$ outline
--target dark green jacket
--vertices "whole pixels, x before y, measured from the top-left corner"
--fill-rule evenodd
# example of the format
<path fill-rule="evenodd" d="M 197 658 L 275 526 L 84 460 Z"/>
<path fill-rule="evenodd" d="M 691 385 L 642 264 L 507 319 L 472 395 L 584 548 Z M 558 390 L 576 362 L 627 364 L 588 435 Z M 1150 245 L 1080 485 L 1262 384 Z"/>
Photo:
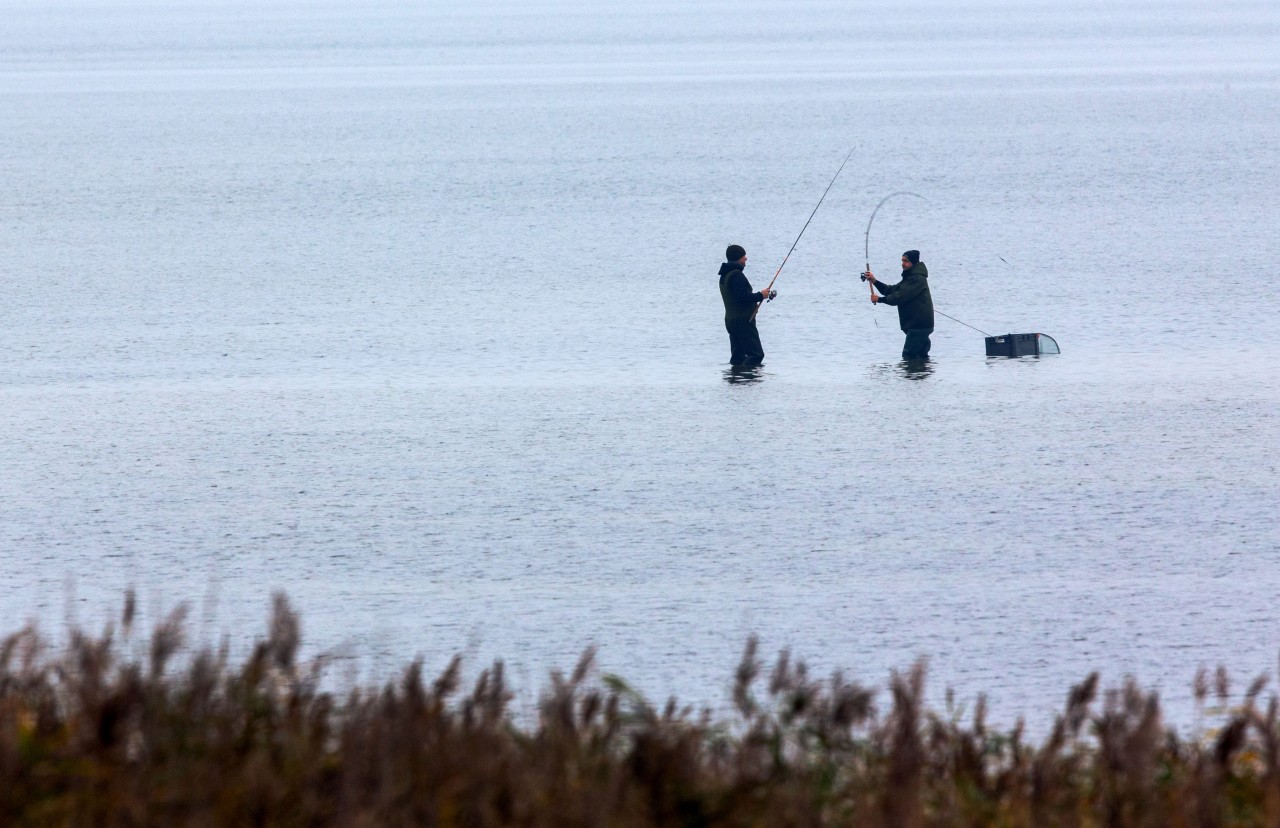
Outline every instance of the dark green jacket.
<path fill-rule="evenodd" d="M 903 272 L 903 280 L 892 287 L 874 279 L 875 287 L 883 294 L 880 303 L 897 307 L 901 330 L 905 332 L 914 329 L 934 329 L 934 309 L 927 280 L 928 272 L 925 264 L 920 262 Z"/>

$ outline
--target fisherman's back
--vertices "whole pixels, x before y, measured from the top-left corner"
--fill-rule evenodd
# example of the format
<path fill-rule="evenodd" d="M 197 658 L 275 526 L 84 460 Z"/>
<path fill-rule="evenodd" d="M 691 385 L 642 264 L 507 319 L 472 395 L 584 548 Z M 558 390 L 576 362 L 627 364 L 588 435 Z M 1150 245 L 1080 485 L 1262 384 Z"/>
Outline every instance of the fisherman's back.
<path fill-rule="evenodd" d="M 725 320 L 749 320 L 756 308 L 757 301 L 749 283 L 743 272 L 742 268 L 737 262 L 725 262 L 720 266 L 719 287 L 725 309 Z"/>

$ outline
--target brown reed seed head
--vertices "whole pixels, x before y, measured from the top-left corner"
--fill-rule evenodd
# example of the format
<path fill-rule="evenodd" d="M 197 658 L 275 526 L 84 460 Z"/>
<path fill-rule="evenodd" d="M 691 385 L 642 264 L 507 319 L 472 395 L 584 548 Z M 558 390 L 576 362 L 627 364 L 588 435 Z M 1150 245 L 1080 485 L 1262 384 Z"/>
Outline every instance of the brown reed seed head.
<path fill-rule="evenodd" d="M 748 640 L 731 689 L 735 717 L 727 721 L 671 700 L 659 711 L 617 676 L 596 676 L 594 650 L 587 650 L 569 675 L 552 674 L 532 721 L 510 710 L 512 695 L 500 661 L 477 673 L 468 694 L 459 696 L 464 666 L 456 656 L 435 679 L 425 681 L 420 661 L 406 666 L 397 682 L 338 694 L 324 690 L 323 659 L 301 662 L 301 624 L 282 594 L 273 598 L 266 635 L 241 663 L 231 661 L 226 647 L 184 652 L 184 609 L 173 610 L 152 632 L 142 663 L 107 630 L 97 636 L 74 630 L 66 647 L 54 652 L 29 628 L 0 641 L 0 814 L 4 825 L 185 825 L 728 826 L 1127 826 L 1280 824 L 1280 702 L 1259 677 L 1219 731 L 1183 738 L 1163 724 L 1158 696 L 1130 681 L 1106 692 L 1099 710 L 1096 673 L 1069 691 L 1063 715 L 1038 742 L 1019 721 L 1008 731 L 993 723 L 984 696 L 977 699 L 970 717 L 936 714 L 925 705 L 926 671 L 923 661 L 889 677 L 887 709 L 877 712 L 874 691 L 836 674 L 820 680 L 786 650 L 770 664 L 765 704 L 752 693 L 762 670 L 757 639 Z M 1212 684 L 1220 699 L 1229 697 L 1229 677 L 1219 669 Z M 133 596 L 126 595 L 121 627 L 133 624 Z M 1199 700 L 1210 691 L 1206 673 L 1193 685 Z"/>

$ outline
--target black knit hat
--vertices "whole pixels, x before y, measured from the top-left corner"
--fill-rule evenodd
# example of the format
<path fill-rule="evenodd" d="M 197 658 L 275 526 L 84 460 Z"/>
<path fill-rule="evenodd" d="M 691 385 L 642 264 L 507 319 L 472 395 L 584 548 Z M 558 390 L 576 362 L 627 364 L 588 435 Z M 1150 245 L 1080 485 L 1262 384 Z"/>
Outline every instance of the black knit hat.
<path fill-rule="evenodd" d="M 734 244 L 728 246 L 726 250 L 726 261 L 731 262 L 739 262 L 746 253 L 745 249 L 739 245 Z"/>
<path fill-rule="evenodd" d="M 904 252 L 903 256 L 904 256 L 914 265 L 919 263 L 920 257 L 920 252 L 917 250 L 909 250 Z"/>

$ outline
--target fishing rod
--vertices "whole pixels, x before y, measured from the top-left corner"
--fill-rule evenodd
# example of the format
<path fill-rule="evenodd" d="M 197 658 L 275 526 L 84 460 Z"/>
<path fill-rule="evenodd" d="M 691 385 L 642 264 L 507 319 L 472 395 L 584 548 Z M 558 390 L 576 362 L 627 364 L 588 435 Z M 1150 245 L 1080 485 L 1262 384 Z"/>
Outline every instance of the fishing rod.
<path fill-rule="evenodd" d="M 791 254 L 797 246 L 800 239 L 812 220 L 818 209 L 854 151 L 851 149 L 830 182 L 805 224 L 768 285 L 762 293 L 766 297 L 766 301 L 772 298 L 770 294 L 773 286 Z M 750 318 L 754 319 L 762 304 L 758 302 Z"/>
<path fill-rule="evenodd" d="M 904 195 L 910 196 L 926 200 L 923 196 L 912 192 L 904 191 L 896 191 L 882 198 L 873 210 L 868 222 L 864 238 L 865 270 L 861 280 L 868 282 L 870 294 L 874 297 L 874 282 L 867 278 L 866 274 L 870 273 L 869 256 L 869 236 L 871 227 L 875 217 L 879 210 L 884 204 L 895 196 Z"/>
<path fill-rule="evenodd" d="M 862 280 L 868 282 L 870 294 L 874 297 L 874 281 L 867 278 L 866 274 L 870 272 L 869 257 L 869 236 L 871 227 L 875 217 L 881 207 L 888 201 L 896 196 L 903 195 L 915 197 L 928 201 L 923 196 L 909 191 L 896 191 L 884 197 L 875 207 L 869 219 L 864 238 L 864 253 L 866 265 Z M 933 310 L 938 314 L 987 336 L 992 335 L 984 331 L 936 309 Z M 1004 261 L 1003 257 L 999 257 Z"/>
<path fill-rule="evenodd" d="M 908 191 L 896 191 L 886 196 L 876 205 L 869 219 L 864 237 L 865 271 L 861 278 L 868 283 L 870 295 L 874 301 L 874 282 L 865 275 L 870 272 L 869 257 L 869 236 L 871 227 L 878 210 L 890 199 L 899 195 L 908 195 L 925 200 L 923 196 Z M 878 328 L 878 321 L 874 312 L 875 304 L 873 300 L 873 322 Z"/>

